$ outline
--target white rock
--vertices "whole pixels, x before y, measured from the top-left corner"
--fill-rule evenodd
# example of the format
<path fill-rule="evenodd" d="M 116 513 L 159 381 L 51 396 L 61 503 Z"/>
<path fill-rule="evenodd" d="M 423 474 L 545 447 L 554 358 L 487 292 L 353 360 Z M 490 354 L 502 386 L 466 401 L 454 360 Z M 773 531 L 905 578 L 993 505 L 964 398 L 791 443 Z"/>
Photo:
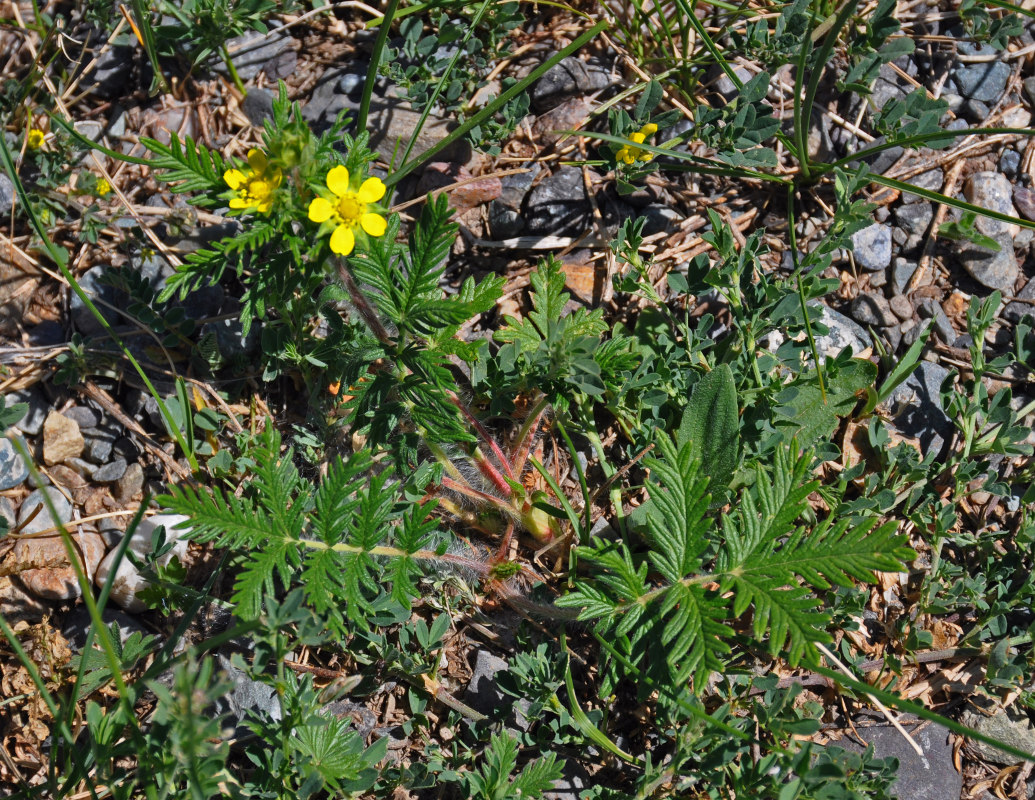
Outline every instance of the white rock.
<path fill-rule="evenodd" d="M 166 541 L 175 541 L 171 550 L 158 559 L 157 563 L 162 566 L 168 565 L 174 556 L 183 562 L 187 553 L 188 543 L 185 538 L 191 528 L 174 528 L 189 518 L 182 515 L 156 515 L 143 519 L 131 537 L 128 549 L 143 560 L 151 551 L 152 534 L 160 526 L 164 526 L 166 531 Z M 147 607 L 136 595 L 149 585 L 128 558 L 123 558 L 116 570 L 110 594 L 110 599 L 127 611 L 139 613 Z M 97 586 L 102 588 L 115 563 L 117 548 L 106 556 L 97 568 L 95 579 Z"/>

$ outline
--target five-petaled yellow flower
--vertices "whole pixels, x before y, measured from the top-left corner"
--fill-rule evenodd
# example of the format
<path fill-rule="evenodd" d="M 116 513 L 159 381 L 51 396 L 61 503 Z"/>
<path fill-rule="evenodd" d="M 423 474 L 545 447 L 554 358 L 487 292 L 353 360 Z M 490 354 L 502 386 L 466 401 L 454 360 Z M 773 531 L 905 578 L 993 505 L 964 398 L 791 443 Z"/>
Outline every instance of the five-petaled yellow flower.
<path fill-rule="evenodd" d="M 262 214 L 268 214 L 272 207 L 275 193 L 282 180 L 282 172 L 280 168 L 271 166 L 265 153 L 255 148 L 248 150 L 247 158 L 249 170 L 230 169 L 224 172 L 224 181 L 238 194 L 228 202 L 231 209 L 255 209 Z"/>
<path fill-rule="evenodd" d="M 327 174 L 326 185 L 333 198 L 318 197 L 311 201 L 308 210 L 308 218 L 315 223 L 333 222 L 335 226 L 330 238 L 330 248 L 336 255 L 347 256 L 354 250 L 356 230 L 360 228 L 368 235 L 378 237 L 385 233 L 387 223 L 383 216 L 369 209 L 386 194 L 386 185 L 377 177 L 369 177 L 355 190 L 351 187 L 348 169 L 340 165 L 332 168 Z"/>
<path fill-rule="evenodd" d="M 29 130 L 26 139 L 26 148 L 34 151 L 40 149 L 45 139 L 45 132 L 39 129 L 33 128 Z"/>
<path fill-rule="evenodd" d="M 636 161 L 647 162 L 653 159 L 654 154 L 632 145 L 626 145 L 619 149 L 616 154 L 616 159 L 630 165 Z M 644 142 L 647 137 L 651 136 L 657 132 L 658 126 L 653 123 L 647 123 L 637 132 L 632 133 L 628 138 L 635 143 L 640 144 Z"/>

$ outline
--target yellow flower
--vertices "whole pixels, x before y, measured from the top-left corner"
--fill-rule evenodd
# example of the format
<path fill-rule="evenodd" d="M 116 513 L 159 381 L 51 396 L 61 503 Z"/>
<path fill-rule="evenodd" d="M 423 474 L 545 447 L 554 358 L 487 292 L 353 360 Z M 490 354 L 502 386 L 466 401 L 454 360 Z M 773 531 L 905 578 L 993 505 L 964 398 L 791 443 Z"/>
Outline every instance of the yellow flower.
<path fill-rule="evenodd" d="M 253 148 L 246 154 L 249 168 L 246 172 L 236 169 L 230 169 L 224 172 L 224 180 L 237 194 L 229 203 L 230 209 L 256 209 L 259 213 L 268 214 L 272 207 L 275 193 L 282 180 L 282 172 L 279 168 L 271 166 L 265 153 Z"/>
<path fill-rule="evenodd" d="M 308 218 L 315 223 L 333 222 L 335 226 L 330 238 L 330 249 L 337 255 L 348 256 L 355 247 L 355 231 L 360 228 L 371 236 L 382 236 L 388 225 L 383 216 L 371 210 L 370 206 L 383 198 L 386 192 L 386 185 L 377 177 L 367 178 L 356 191 L 351 188 L 349 171 L 343 166 L 335 166 L 327 173 L 326 186 L 334 198 L 318 197 L 311 201 L 308 210 Z"/>
<path fill-rule="evenodd" d="M 97 179 L 95 187 L 95 195 L 102 198 L 108 195 L 112 189 L 111 185 L 106 178 L 101 177 Z"/>
<path fill-rule="evenodd" d="M 632 145 L 626 145 L 617 151 L 616 155 L 616 159 L 630 165 L 637 161 L 648 162 L 653 158 L 654 154 Z M 637 132 L 632 133 L 628 138 L 633 142 L 640 144 L 644 142 L 646 138 L 656 133 L 658 129 L 657 125 L 653 123 L 647 123 Z"/>
<path fill-rule="evenodd" d="M 45 139 L 45 132 L 39 129 L 33 128 L 28 132 L 26 139 L 26 145 L 28 150 L 32 150 L 34 151 L 40 149 Z"/>

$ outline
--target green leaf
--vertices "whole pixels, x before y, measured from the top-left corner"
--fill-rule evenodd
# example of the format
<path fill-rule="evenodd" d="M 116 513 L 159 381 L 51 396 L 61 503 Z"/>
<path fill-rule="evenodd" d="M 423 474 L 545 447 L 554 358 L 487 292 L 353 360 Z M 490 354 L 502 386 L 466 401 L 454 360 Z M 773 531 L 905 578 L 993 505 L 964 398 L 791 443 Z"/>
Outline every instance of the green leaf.
<path fill-rule="evenodd" d="M 796 438 L 800 446 L 808 448 L 821 440 L 829 438 L 837 426 L 840 418 L 850 415 L 858 402 L 857 394 L 871 388 L 877 376 L 877 367 L 867 360 L 852 358 L 842 363 L 828 362 L 825 374 L 827 379 L 825 400 L 817 379 L 815 369 L 810 370 L 778 395 L 775 426 L 787 434 L 787 438 Z"/>
<path fill-rule="evenodd" d="M 696 385 L 676 435 L 676 441 L 681 446 L 689 441 L 693 459 L 701 462 L 704 473 L 710 476 L 711 485 L 718 487 L 726 487 L 738 464 L 739 448 L 739 411 L 735 381 L 730 367 L 724 363 L 705 375 Z"/>

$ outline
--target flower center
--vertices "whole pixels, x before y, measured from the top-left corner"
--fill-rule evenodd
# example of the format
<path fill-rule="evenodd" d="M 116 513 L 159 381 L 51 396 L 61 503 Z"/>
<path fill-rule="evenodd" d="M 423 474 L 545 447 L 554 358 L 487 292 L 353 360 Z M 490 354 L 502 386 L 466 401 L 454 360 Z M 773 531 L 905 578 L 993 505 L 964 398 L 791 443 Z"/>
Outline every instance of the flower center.
<path fill-rule="evenodd" d="M 343 223 L 351 227 L 358 225 L 363 214 L 365 213 L 367 204 L 361 203 L 353 192 L 348 192 L 340 196 L 337 206 L 337 211 Z"/>
<path fill-rule="evenodd" d="M 272 191 L 269 183 L 261 176 L 251 178 L 248 182 L 246 192 L 251 199 L 262 200 L 268 197 Z"/>

